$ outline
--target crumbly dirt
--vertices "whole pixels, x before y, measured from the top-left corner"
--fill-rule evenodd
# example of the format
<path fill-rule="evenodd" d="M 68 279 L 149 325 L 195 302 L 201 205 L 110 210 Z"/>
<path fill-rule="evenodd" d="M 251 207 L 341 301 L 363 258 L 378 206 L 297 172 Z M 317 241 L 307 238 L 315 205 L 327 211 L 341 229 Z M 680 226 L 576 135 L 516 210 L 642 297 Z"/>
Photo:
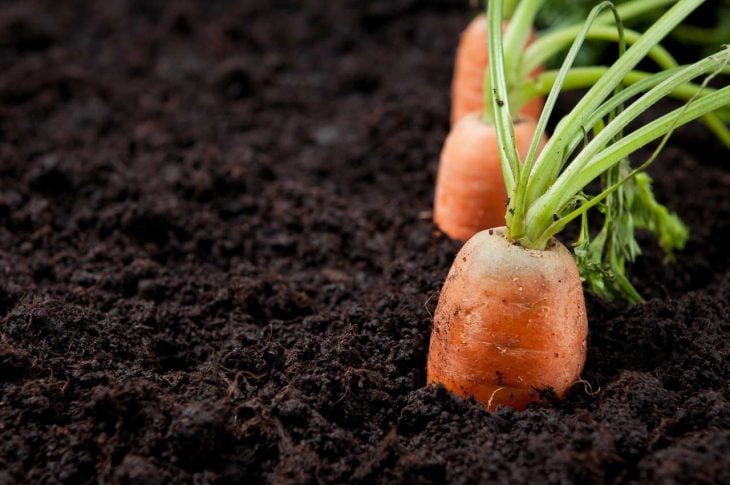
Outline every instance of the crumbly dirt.
<path fill-rule="evenodd" d="M 666 265 L 651 241 L 631 275 L 649 302 L 631 308 L 588 296 L 590 343 L 583 379 L 564 401 L 520 412 L 504 409 L 494 413 L 424 384 L 426 351 L 437 294 L 459 245 L 438 234 L 428 216 L 439 152 L 448 128 L 451 66 L 458 35 L 469 17 L 466 2 L 400 0 L 308 2 L 106 0 L 102 2 L 4 1 L 0 12 L 0 483 L 375 483 L 575 482 L 730 483 L 730 405 L 728 401 L 730 294 L 730 179 L 726 153 L 700 126 L 680 130 L 652 169 L 657 195 L 689 223 L 693 237 L 674 265 Z"/>

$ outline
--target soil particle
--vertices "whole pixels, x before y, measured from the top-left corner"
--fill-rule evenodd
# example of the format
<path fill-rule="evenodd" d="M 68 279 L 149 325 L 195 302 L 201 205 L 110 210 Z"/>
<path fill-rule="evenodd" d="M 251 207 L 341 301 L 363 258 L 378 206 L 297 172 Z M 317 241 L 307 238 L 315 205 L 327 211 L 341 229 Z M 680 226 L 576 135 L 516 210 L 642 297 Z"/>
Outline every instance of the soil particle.
<path fill-rule="evenodd" d="M 169 483 L 171 479 L 170 475 L 162 468 L 149 459 L 130 453 L 124 457 L 118 467 L 117 466 L 113 473 L 114 482 L 127 485 L 137 484 L 154 485 Z"/>
<path fill-rule="evenodd" d="M 227 414 L 225 408 L 209 403 L 202 403 L 198 402 L 185 405 L 177 416 L 172 419 L 166 438 L 173 444 L 172 451 L 175 457 L 182 467 L 191 470 L 204 470 L 219 457 L 221 451 L 227 444 L 227 437 L 226 428 Z"/>

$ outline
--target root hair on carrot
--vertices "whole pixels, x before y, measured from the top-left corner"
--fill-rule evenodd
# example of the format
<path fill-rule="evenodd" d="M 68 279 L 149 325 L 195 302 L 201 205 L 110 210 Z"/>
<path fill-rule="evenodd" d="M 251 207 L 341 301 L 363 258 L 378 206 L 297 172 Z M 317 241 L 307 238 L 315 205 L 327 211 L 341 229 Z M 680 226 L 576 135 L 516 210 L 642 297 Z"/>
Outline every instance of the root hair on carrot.
<path fill-rule="evenodd" d="M 487 403 L 487 409 L 491 409 L 493 400 L 496 394 L 500 391 L 506 388 L 504 387 L 506 386 L 503 386 L 496 388 L 492 393 Z"/>
<path fill-rule="evenodd" d="M 584 392 L 590 396 L 594 396 L 598 395 L 601 391 L 601 387 L 599 386 L 594 392 L 593 387 L 587 380 L 580 378 L 573 383 L 576 384 L 583 384 L 584 390 Z"/>
<path fill-rule="evenodd" d="M 424 308 L 428 314 L 430 318 L 433 318 L 433 313 L 429 308 L 428 306 L 431 301 L 434 297 L 435 296 L 439 294 L 439 291 L 435 290 L 432 290 L 427 298 L 424 302 Z"/>

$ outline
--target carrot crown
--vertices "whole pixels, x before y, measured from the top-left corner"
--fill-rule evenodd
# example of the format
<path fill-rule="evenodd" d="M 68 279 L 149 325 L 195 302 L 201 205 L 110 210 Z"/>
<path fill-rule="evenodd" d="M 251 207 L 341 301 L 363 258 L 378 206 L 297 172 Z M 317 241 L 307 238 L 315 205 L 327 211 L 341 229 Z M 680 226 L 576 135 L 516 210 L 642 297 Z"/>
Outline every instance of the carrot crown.
<path fill-rule="evenodd" d="M 559 71 L 552 74 L 553 82 L 525 160 L 520 160 L 515 144 L 510 105 L 509 71 L 515 67 L 504 57 L 510 46 L 510 32 L 502 39 L 503 0 L 491 0 L 488 7 L 489 59 L 488 76 L 491 83 L 488 96 L 499 141 L 500 157 L 509 200 L 506 217 L 508 237 L 527 248 L 544 249 L 551 238 L 563 230 L 570 221 L 581 218 L 584 225 L 575 252 L 583 276 L 592 288 L 607 298 L 620 296 L 634 302 L 642 300 L 624 275 L 624 264 L 633 260 L 640 251 L 634 236 L 635 229 L 648 229 L 657 237 L 668 255 L 685 244 L 689 232 L 682 222 L 654 199 L 649 177 L 642 172 L 657 156 L 671 132 L 679 126 L 724 107 L 730 107 L 730 86 L 714 89 L 706 88 L 707 82 L 717 74 L 729 72 L 730 46 L 691 65 L 676 66 L 671 57 L 664 56 L 664 70 L 655 74 L 637 73 L 632 69 L 649 54 L 663 56 L 659 42 L 704 0 L 679 0 L 642 34 L 633 34 L 628 48 L 620 10 L 606 0 L 595 7 L 577 33 Z M 558 122 L 550 140 L 538 154 L 539 143 L 561 88 L 570 78 L 572 65 L 584 41 L 596 27 L 596 21 L 605 22 L 606 13 L 613 17 L 615 35 L 619 45 L 619 58 L 611 67 L 599 69 L 591 87 L 571 111 Z M 629 132 L 629 124 L 661 99 L 680 93 L 688 101 L 682 106 Z M 604 213 L 604 227 L 591 242 L 587 226 L 587 211 L 596 206 Z M 660 142 L 650 159 L 633 168 L 627 157 L 658 138 Z M 521 0 L 511 22 L 523 11 L 533 15 L 543 2 L 539 0 Z M 598 178 L 603 187 L 598 195 L 587 195 L 585 187 Z M 535 52 L 527 49 L 523 67 L 529 70 Z M 704 76 L 706 80 L 699 86 L 690 84 L 692 80 Z"/>

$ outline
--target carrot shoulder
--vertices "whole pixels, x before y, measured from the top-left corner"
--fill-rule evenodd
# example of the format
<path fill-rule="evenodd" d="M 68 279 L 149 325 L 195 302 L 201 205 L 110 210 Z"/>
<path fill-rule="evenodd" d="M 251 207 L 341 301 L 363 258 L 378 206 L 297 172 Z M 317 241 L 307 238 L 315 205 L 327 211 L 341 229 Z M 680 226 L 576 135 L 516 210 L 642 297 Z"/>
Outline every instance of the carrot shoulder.
<path fill-rule="evenodd" d="M 452 87 L 452 103 L 451 120 L 452 126 L 468 113 L 484 111 L 484 97 L 483 88 L 484 78 L 488 63 L 488 37 L 486 16 L 482 14 L 474 18 L 462 34 L 457 50 Z M 525 104 L 520 111 L 523 114 L 538 119 L 543 106 L 543 98 L 536 98 Z M 541 69 L 537 69 L 532 75 L 538 75 Z"/>
<path fill-rule="evenodd" d="M 496 131 L 494 125 L 485 123 L 474 113 L 466 116 L 455 125 L 447 138 L 441 154 L 435 190 L 434 220 L 441 230 L 453 239 L 465 240 L 484 229 L 505 225 L 505 205 L 507 196 L 501 169 Z M 537 125 L 533 119 L 525 117 L 515 122 L 515 135 L 520 157 L 526 156 L 530 142 Z"/>
<path fill-rule="evenodd" d="M 579 377 L 586 356 L 587 318 L 581 282 L 572 254 L 556 240 L 545 251 L 525 249 L 506 240 L 503 227 L 478 233 L 465 244 L 455 259 L 441 293 L 435 315 L 427 366 L 427 379 L 430 384 L 442 384 L 453 393 L 465 397 L 471 397 L 493 409 L 500 404 L 522 409 L 529 403 L 539 400 L 537 390 L 550 388 L 561 397 Z"/>

